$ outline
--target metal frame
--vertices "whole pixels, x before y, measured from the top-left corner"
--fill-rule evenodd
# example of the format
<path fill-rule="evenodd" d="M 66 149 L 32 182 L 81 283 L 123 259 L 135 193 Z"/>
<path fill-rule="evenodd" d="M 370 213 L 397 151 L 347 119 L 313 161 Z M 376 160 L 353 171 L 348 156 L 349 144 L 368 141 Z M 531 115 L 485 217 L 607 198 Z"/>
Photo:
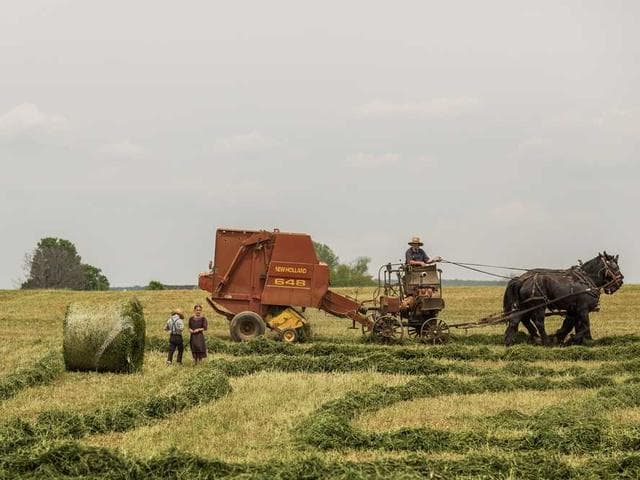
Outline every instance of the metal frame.
<path fill-rule="evenodd" d="M 415 310 L 402 311 L 401 304 L 407 297 L 414 296 L 407 291 L 407 279 L 414 268 L 420 270 L 420 267 L 414 267 L 401 263 L 387 263 L 378 269 L 378 285 L 371 302 L 372 306 L 367 307 L 367 311 L 375 324 L 371 331 L 375 334 L 389 335 L 389 341 L 394 336 L 404 336 L 404 329 L 411 336 L 422 337 L 426 335 L 435 343 L 441 343 L 444 339 L 444 334 L 448 335 L 448 326 L 436 317 L 444 308 L 444 301 L 442 297 L 442 271 L 433 265 L 438 283 L 432 281 L 425 283 L 425 287 L 434 287 L 439 293 L 437 298 L 441 300 L 441 304 L 431 309 L 423 309 L 420 314 L 416 314 Z M 398 333 L 398 322 L 403 331 Z"/>

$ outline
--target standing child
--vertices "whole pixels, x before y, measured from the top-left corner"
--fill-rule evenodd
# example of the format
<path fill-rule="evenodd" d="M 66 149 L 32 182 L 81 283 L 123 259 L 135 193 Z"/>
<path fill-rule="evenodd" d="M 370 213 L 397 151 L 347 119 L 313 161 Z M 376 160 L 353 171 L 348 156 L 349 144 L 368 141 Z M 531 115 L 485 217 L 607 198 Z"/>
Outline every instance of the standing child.
<path fill-rule="evenodd" d="M 207 351 L 204 334 L 203 333 L 208 327 L 207 318 L 202 316 L 202 309 L 201 305 L 197 304 L 194 307 L 194 315 L 189 320 L 189 330 L 191 334 L 190 339 L 190 346 L 193 358 L 196 364 L 198 363 L 207 356 Z"/>
<path fill-rule="evenodd" d="M 177 349 L 177 363 L 181 365 L 184 348 L 182 333 L 184 328 L 184 312 L 180 309 L 174 309 L 166 323 L 164 329 L 170 333 L 169 342 L 169 351 L 166 363 L 168 364 L 172 364 L 173 356 L 176 349 Z"/>

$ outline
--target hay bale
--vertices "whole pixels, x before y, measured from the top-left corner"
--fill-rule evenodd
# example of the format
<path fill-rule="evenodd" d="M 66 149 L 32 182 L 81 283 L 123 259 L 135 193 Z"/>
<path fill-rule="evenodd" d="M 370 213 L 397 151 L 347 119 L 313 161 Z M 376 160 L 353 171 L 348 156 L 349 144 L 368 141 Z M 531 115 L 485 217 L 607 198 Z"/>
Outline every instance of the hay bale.
<path fill-rule="evenodd" d="M 78 371 L 122 372 L 130 373 L 141 370 L 143 364 L 145 341 L 145 324 L 142 305 L 136 298 L 129 301 L 98 305 L 75 303 L 68 306 L 64 322 L 63 352 L 66 369 Z"/>

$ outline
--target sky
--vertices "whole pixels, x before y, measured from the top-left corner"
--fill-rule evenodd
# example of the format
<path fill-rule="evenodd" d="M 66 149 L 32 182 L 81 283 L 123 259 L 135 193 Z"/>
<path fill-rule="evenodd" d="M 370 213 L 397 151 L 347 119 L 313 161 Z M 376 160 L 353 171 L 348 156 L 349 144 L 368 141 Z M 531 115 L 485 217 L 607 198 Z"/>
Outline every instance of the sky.
<path fill-rule="evenodd" d="M 15 288 L 24 279 L 23 258 L 43 236 L 63 237 L 74 242 L 84 261 L 102 269 L 113 286 L 145 285 L 153 278 L 167 284 L 194 284 L 211 259 L 216 227 L 305 232 L 333 249 L 344 263 L 368 255 L 371 273 L 384 263 L 401 259 L 412 235 L 422 236 L 428 253 L 456 261 L 527 267 L 566 267 L 603 251 L 618 254 L 627 282 L 640 282 L 639 224 L 637 210 L 640 200 L 640 3 L 633 1 L 450 1 L 322 1 L 113 1 L 3 0 L 0 34 L 0 289 Z M 491 279 L 478 274 L 443 264 L 444 278 Z"/>

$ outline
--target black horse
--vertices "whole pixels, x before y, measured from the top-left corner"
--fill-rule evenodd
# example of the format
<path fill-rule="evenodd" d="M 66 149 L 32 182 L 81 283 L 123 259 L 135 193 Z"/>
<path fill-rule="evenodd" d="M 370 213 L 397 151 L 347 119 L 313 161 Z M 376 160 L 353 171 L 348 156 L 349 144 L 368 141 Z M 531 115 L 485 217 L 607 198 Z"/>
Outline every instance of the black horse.
<path fill-rule="evenodd" d="M 564 270 L 536 269 L 527 271 L 520 276 L 509 281 L 504 295 L 503 306 L 508 323 L 505 335 L 505 346 L 513 345 L 520 321 L 524 324 L 533 340 L 539 336 L 544 345 L 551 345 L 551 337 L 546 333 L 544 323 L 547 309 L 553 314 L 560 314 L 565 316 L 564 322 L 555 335 L 557 342 L 563 344 L 570 343 L 579 344 L 590 337 L 589 313 L 597 309 L 601 290 L 608 294 L 612 294 L 622 286 L 624 278 L 618 266 L 618 255 L 610 255 L 605 252 L 588 261 Z M 565 338 L 575 327 L 575 335 L 566 343 Z"/>

